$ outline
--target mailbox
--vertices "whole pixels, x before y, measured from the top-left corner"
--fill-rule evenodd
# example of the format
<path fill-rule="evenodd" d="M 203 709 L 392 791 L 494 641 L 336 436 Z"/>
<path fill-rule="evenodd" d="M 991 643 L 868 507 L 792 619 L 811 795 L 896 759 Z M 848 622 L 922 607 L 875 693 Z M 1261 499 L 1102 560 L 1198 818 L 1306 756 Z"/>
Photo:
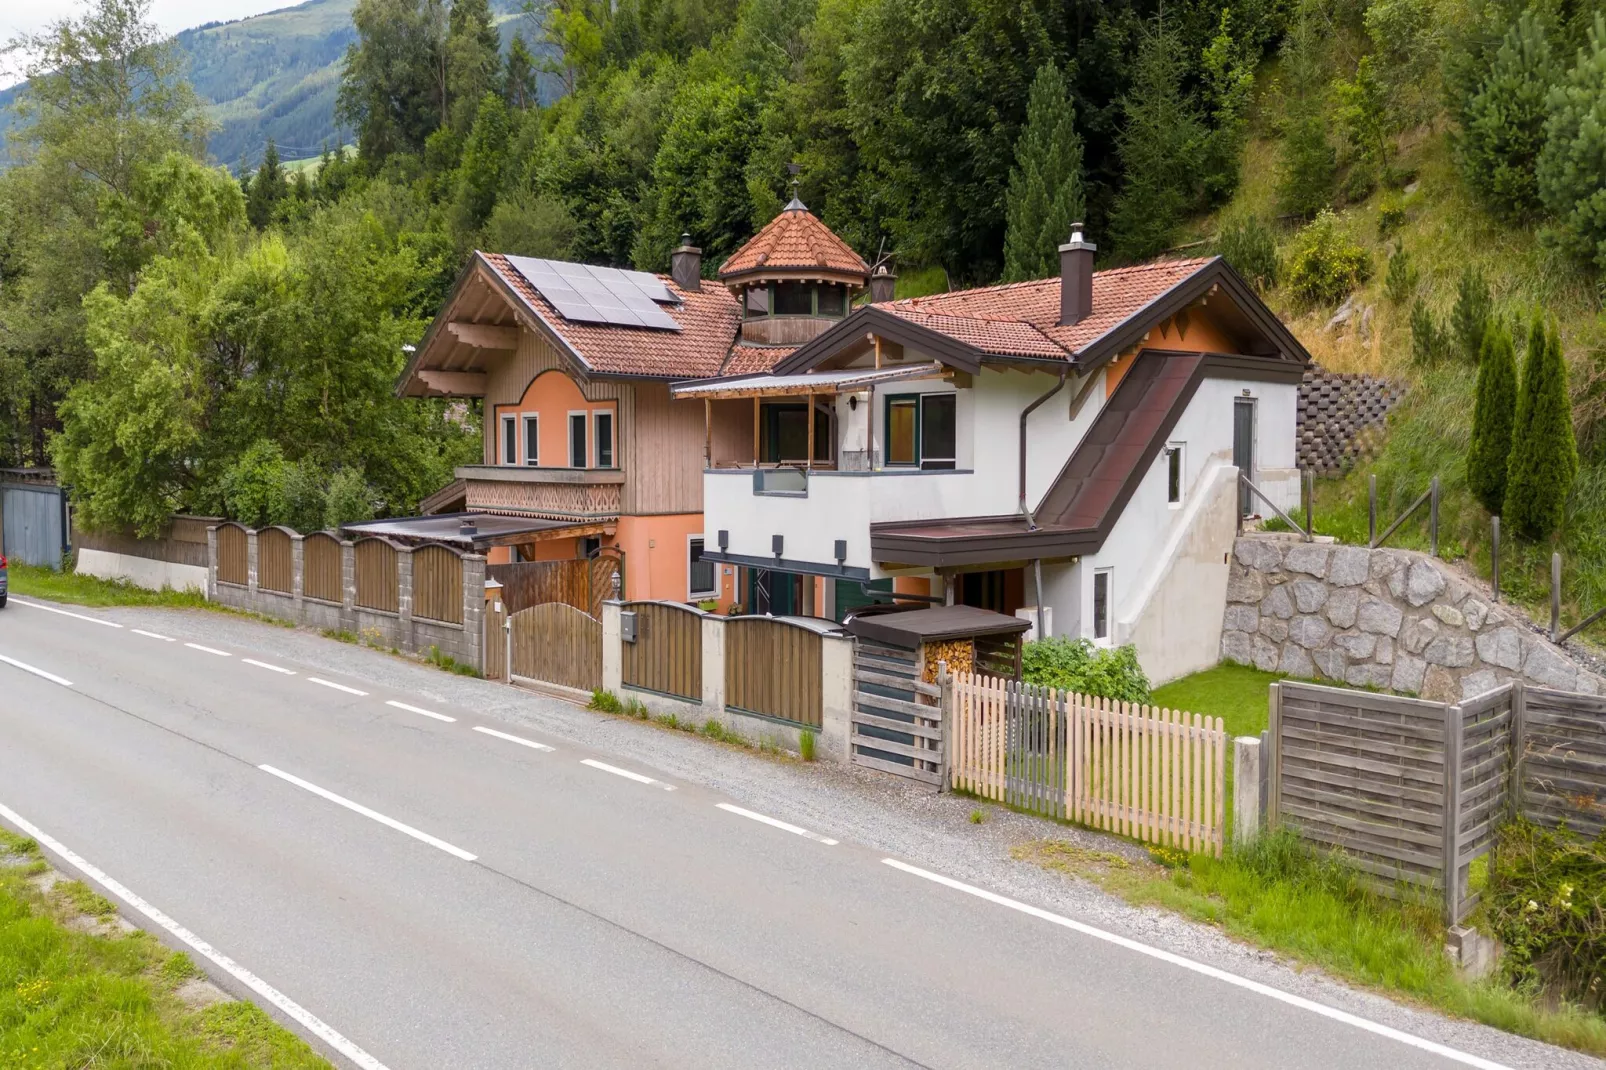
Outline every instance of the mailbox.
<path fill-rule="evenodd" d="M 620 616 L 620 629 L 622 642 L 633 643 L 637 641 L 637 613 L 633 611 L 621 611 Z"/>

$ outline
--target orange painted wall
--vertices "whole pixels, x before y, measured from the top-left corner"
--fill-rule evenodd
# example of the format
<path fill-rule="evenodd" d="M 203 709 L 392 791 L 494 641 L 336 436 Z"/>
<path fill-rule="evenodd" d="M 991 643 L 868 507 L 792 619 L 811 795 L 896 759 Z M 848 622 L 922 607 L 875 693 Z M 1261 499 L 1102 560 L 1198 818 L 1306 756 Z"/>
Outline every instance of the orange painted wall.
<path fill-rule="evenodd" d="M 1236 343 L 1218 328 L 1209 314 L 1208 307 L 1193 306 L 1188 309 L 1188 325 L 1185 335 L 1179 334 L 1173 318 L 1153 326 L 1143 345 L 1150 348 L 1197 352 L 1236 352 Z M 1106 364 L 1106 397 L 1111 397 L 1134 362 L 1133 356 L 1121 356 Z M 1214 300 L 1226 300 L 1220 296 Z"/>
<path fill-rule="evenodd" d="M 927 596 L 932 595 L 932 585 L 931 578 L 926 576 L 894 576 L 893 581 L 893 593 L 898 594 L 905 594 Z"/>
<path fill-rule="evenodd" d="M 703 514 L 686 514 L 621 517 L 615 539 L 609 544 L 617 544 L 625 553 L 626 587 L 625 598 L 688 601 L 688 538 L 703 533 Z M 727 606 L 735 597 L 734 576 L 725 576 L 725 566 L 715 564 L 716 578 L 721 586 L 720 605 Z"/>
<path fill-rule="evenodd" d="M 576 382 L 563 372 L 548 370 L 533 379 L 519 403 L 495 406 L 494 420 L 497 431 L 486 464 L 497 464 L 502 459 L 493 452 L 500 449 L 500 420 L 503 415 L 538 415 L 539 463 L 541 467 L 569 467 L 568 416 L 570 412 L 585 411 L 588 415 L 599 410 L 614 413 L 614 465 L 620 464 L 620 432 L 616 400 L 586 401 Z M 595 465 L 595 443 L 589 439 L 593 432 L 588 419 L 588 448 L 587 467 Z M 519 424 L 521 464 L 525 455 L 522 418 Z"/>

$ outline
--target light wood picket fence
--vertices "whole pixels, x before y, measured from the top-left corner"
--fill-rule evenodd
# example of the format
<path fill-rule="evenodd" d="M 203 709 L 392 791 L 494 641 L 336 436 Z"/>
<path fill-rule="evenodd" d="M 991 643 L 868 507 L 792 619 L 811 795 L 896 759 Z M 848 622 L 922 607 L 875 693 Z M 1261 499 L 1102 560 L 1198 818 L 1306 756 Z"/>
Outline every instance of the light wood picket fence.
<path fill-rule="evenodd" d="M 1220 855 L 1224 844 L 1226 735 L 1222 719 L 1059 691 L 1007 679 L 962 672 L 953 675 L 949 747 L 952 787 L 1049 817 L 1066 819 L 1160 845 Z"/>

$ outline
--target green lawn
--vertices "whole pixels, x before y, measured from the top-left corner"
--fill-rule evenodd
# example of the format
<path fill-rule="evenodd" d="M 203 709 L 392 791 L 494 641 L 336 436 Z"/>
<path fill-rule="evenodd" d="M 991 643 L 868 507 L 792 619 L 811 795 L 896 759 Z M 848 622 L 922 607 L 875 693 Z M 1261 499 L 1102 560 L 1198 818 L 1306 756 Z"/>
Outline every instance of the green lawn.
<path fill-rule="evenodd" d="M 110 905 L 77 882 L 62 882 L 46 894 L 28 878 L 45 867 L 32 843 L 0 830 L 0 853 L 25 864 L 0 866 L 0 1064 L 11 1070 L 62 1070 L 69 1067 L 121 1067 L 130 1070 L 330 1070 L 328 1063 L 252 1003 L 230 1001 L 195 1010 L 177 992 L 198 971 L 186 954 L 170 952 L 145 931 L 110 936 L 69 926 L 67 922 L 110 913 Z"/>
<path fill-rule="evenodd" d="M 209 604 L 199 591 L 150 590 L 122 581 L 110 581 L 90 576 L 16 563 L 9 566 L 9 590 L 14 594 L 90 606 L 168 606 L 190 608 L 207 608 Z"/>
<path fill-rule="evenodd" d="M 1150 705 L 1222 718 L 1229 742 L 1226 766 L 1225 809 L 1229 837 L 1233 819 L 1233 803 L 1234 767 L 1232 739 L 1241 736 L 1256 736 L 1267 727 L 1269 715 L 1269 684 L 1284 678 L 1282 674 L 1261 671 L 1248 666 L 1222 664 L 1176 680 L 1153 690 Z"/>

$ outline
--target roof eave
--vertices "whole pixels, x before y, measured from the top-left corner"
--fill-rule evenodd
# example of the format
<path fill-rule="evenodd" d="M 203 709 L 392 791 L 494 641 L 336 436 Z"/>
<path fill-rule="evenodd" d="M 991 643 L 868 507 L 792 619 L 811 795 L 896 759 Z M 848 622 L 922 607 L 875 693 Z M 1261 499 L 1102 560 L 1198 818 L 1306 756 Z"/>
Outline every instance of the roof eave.
<path fill-rule="evenodd" d="M 873 304 L 858 308 L 835 325 L 798 348 L 774 365 L 770 374 L 787 375 L 811 370 L 855 343 L 862 332 L 869 332 L 906 346 L 912 346 L 959 370 L 974 374 L 979 371 L 986 354 L 981 350 L 943 334 L 915 324 Z"/>

